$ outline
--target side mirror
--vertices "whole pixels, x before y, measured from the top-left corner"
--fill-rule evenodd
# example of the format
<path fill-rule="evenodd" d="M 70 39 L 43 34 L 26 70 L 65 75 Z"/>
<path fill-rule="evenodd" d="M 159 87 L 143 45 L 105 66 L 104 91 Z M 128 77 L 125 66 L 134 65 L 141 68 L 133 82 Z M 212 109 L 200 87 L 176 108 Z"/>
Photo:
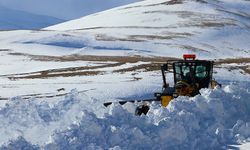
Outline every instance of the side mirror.
<path fill-rule="evenodd" d="M 167 71 L 168 69 L 168 64 L 163 64 L 161 67 L 162 70 Z"/>

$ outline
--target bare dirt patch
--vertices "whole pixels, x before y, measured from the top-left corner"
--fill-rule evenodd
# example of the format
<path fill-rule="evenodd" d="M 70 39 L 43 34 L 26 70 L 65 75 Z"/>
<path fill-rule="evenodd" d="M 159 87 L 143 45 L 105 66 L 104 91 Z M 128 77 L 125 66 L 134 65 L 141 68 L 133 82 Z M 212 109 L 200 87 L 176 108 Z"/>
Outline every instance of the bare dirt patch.
<path fill-rule="evenodd" d="M 161 5 L 169 5 L 182 4 L 183 3 L 182 0 L 172 0 L 168 1 L 160 3 L 147 5 L 143 5 L 131 6 L 123 8 L 121 9 L 126 9 L 124 10 L 128 9 L 142 7 L 149 7 Z"/>
<path fill-rule="evenodd" d="M 129 56 L 103 56 L 85 55 L 76 55 L 58 56 L 53 56 L 37 55 L 33 55 L 22 53 L 8 53 L 11 55 L 20 55 L 28 57 L 32 60 L 41 61 L 57 61 L 61 62 L 78 61 L 88 61 L 105 62 L 109 61 L 112 62 L 129 63 L 133 63 L 141 61 L 142 62 L 165 62 L 169 60 L 177 60 L 177 58 L 171 57 L 145 57 L 137 55 Z"/>
<path fill-rule="evenodd" d="M 55 69 L 51 69 L 39 71 L 26 73 L 15 74 L 1 75 L 1 77 L 8 76 L 18 76 L 22 75 L 22 76 L 26 75 L 30 75 L 38 74 L 42 77 L 50 76 L 48 75 L 52 73 L 55 75 L 56 74 L 60 75 L 58 74 L 64 73 L 71 72 L 88 71 L 96 69 L 111 67 L 119 66 L 125 63 L 115 63 L 113 64 L 106 64 L 99 66 L 89 66 L 75 67 L 61 68 Z M 38 75 L 34 75 L 36 76 Z"/>
<path fill-rule="evenodd" d="M 13 50 L 7 49 L 0 49 L 0 52 L 9 52 Z"/>
<path fill-rule="evenodd" d="M 10 74 L 0 76 L 2 77 L 6 77 L 10 79 L 10 80 L 25 79 L 41 79 L 57 77 L 61 77 L 84 76 L 91 76 L 96 75 L 105 74 L 105 71 L 100 71 L 100 69 L 102 69 L 116 67 L 123 65 L 127 63 L 131 63 L 132 65 L 133 66 L 127 68 L 121 69 L 113 69 L 112 73 L 113 72 L 120 73 L 136 71 L 140 70 L 143 71 L 153 71 L 160 70 L 160 65 L 170 60 L 176 60 L 176 58 L 164 57 L 153 57 L 131 56 L 102 56 L 80 55 L 58 56 L 43 56 L 33 55 L 18 53 L 10 53 L 10 55 L 26 56 L 33 60 L 40 61 L 58 61 L 62 62 L 71 61 L 93 61 L 93 63 L 100 62 L 102 63 L 102 65 L 94 66 L 89 66 L 73 67 L 53 69 L 44 70 L 33 72 L 24 73 L 16 74 Z M 148 62 L 148 64 L 144 64 L 134 65 L 133 64 L 139 62 Z M 109 62 L 114 62 L 112 63 Z"/>
<path fill-rule="evenodd" d="M 235 58 L 233 59 L 220 59 L 215 61 L 215 64 L 219 66 L 219 65 L 226 64 L 237 64 L 241 65 L 242 64 L 247 64 L 243 66 L 233 66 L 229 68 L 233 70 L 238 69 L 242 69 L 245 73 L 250 74 L 250 67 L 249 62 L 250 64 L 250 58 Z"/>
<path fill-rule="evenodd" d="M 153 62 L 149 64 L 143 64 L 136 66 L 128 68 L 121 69 L 112 71 L 115 72 L 122 73 L 129 72 L 133 72 L 138 71 L 140 70 L 145 72 L 152 71 L 159 71 L 161 67 L 162 63 L 157 63 Z"/>
<path fill-rule="evenodd" d="M 152 71 L 159 71 L 162 64 L 168 61 L 178 60 L 180 59 L 168 57 L 153 57 L 131 56 L 103 56 L 83 55 L 79 55 L 57 56 L 51 56 L 33 55 L 18 53 L 9 53 L 12 55 L 21 55 L 26 56 L 33 60 L 40 61 L 57 61 L 61 62 L 74 61 L 86 61 L 101 62 L 103 65 L 93 66 L 89 66 L 73 67 L 53 69 L 37 71 L 38 72 L 31 72 L 19 74 L 11 74 L 1 76 L 7 77 L 11 80 L 22 79 L 40 79 L 58 77 L 86 76 L 90 76 L 104 74 L 107 72 L 99 69 L 111 68 L 112 72 L 116 73 L 135 72 L 141 71 L 145 72 Z M 235 59 L 225 59 L 215 60 L 215 66 L 219 66 L 223 64 L 229 64 L 234 63 L 239 64 L 246 63 L 250 63 L 250 58 L 239 58 Z M 239 66 L 233 69 L 242 69 L 246 73 L 250 73 L 249 67 L 248 65 L 244 66 Z M 126 64 L 131 62 L 132 66 L 127 68 L 116 69 L 114 68 Z M 139 62 L 148 62 L 145 64 L 133 64 Z M 114 69 L 112 71 L 112 66 Z"/>
<path fill-rule="evenodd" d="M 95 37 L 96 40 L 99 41 L 127 41 L 138 42 L 142 42 L 146 40 L 141 40 L 131 37 L 127 37 L 123 38 L 111 36 L 104 34 L 97 34 Z"/>
<path fill-rule="evenodd" d="M 138 42 L 142 42 L 148 40 L 166 40 L 178 38 L 184 38 L 188 36 L 192 36 L 194 34 L 189 33 L 185 33 L 169 32 L 163 32 L 162 35 L 129 35 L 123 38 L 119 37 L 111 36 L 104 34 L 97 34 L 95 37 L 96 40 L 101 41 L 127 41 Z"/>
<path fill-rule="evenodd" d="M 226 59 L 222 59 L 216 60 L 216 64 L 224 64 L 237 63 L 237 64 L 242 63 L 250 63 L 250 58 L 230 58 Z"/>
<path fill-rule="evenodd" d="M 106 29 L 145 29 L 143 30 L 148 29 L 168 29 L 173 27 L 167 26 L 156 27 L 148 26 L 97 26 L 95 27 L 86 28 L 76 29 L 79 30 L 91 30 Z"/>
<path fill-rule="evenodd" d="M 250 66 L 240 66 L 239 68 L 243 70 L 244 70 L 245 73 L 250 74 Z"/>
<path fill-rule="evenodd" d="M 100 71 L 83 71 L 79 72 L 74 72 L 58 73 L 49 73 L 43 74 L 45 73 L 35 75 L 31 75 L 19 76 L 7 77 L 11 80 L 24 79 L 42 79 L 54 77 L 65 77 L 80 76 L 90 76 L 97 75 L 101 73 Z"/>

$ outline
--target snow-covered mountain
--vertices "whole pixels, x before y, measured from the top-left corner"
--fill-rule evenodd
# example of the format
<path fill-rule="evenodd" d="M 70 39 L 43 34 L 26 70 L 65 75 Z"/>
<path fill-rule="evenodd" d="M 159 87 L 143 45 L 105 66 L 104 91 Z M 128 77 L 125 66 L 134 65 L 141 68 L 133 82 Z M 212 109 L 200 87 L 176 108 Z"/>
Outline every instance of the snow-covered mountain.
<path fill-rule="evenodd" d="M 55 24 L 63 22 L 65 20 L 54 18 L 56 17 L 52 17 L 40 15 L 36 15 L 31 13 L 27 13 L 27 12 L 10 9 L 0 5 L 0 30 L 4 30 L 23 29 L 38 29 L 49 26 Z"/>
<path fill-rule="evenodd" d="M 164 0 L 148 0 L 102 12 L 47 28 L 47 30 L 58 30 L 62 31 L 69 30 L 78 30 L 78 32 L 93 32 L 97 41 L 102 41 L 102 43 L 111 43 L 114 41 L 120 41 L 120 47 L 126 47 L 134 50 L 139 51 L 139 55 L 143 53 L 145 54 L 152 55 L 171 56 L 178 57 L 180 53 L 190 52 L 195 53 L 201 57 L 207 57 L 211 58 L 218 57 L 235 57 L 250 56 L 250 43 L 248 39 L 250 38 L 250 18 L 249 10 L 250 6 L 250 2 L 245 0 L 233 1 L 222 0 L 220 1 L 206 0 L 202 1 L 190 0 L 172 0 L 168 1 Z M 134 44 L 128 44 L 128 42 L 132 43 Z"/>
<path fill-rule="evenodd" d="M 0 0 L 0 5 L 2 5 L 8 8 L 19 10 L 27 12 L 34 14 L 38 14 L 42 15 L 51 16 L 65 20 L 73 19 L 87 15 L 93 13 L 105 10 L 110 8 L 127 4 L 138 1 L 140 0 Z"/>
<path fill-rule="evenodd" d="M 176 28 L 180 29 L 185 28 L 209 28 L 218 27 L 216 28 L 224 27 L 239 26 L 244 29 L 250 26 L 249 19 L 250 14 L 249 9 L 250 5 L 249 1 L 241 0 L 234 2 L 226 0 L 221 0 L 217 1 L 211 0 L 205 0 L 201 1 L 197 0 L 157 0 L 155 1 L 149 0 L 141 2 L 132 4 L 116 8 L 71 21 L 66 22 L 61 24 L 50 27 L 47 29 L 56 30 L 82 30 L 90 28 L 106 28 L 110 27 L 119 28 L 127 28 L 131 27 L 133 30 L 133 27 L 141 28 L 145 27 L 158 28 L 169 28 L 171 29 Z"/>

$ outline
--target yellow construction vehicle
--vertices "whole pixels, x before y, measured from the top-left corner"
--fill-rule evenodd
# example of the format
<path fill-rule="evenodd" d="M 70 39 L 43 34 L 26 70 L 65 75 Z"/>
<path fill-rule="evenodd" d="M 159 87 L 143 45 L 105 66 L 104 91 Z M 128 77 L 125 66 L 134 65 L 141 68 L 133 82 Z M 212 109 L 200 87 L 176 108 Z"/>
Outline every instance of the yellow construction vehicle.
<path fill-rule="evenodd" d="M 192 54 L 184 54 L 183 57 L 185 59 L 181 60 L 169 61 L 161 66 L 161 70 L 163 79 L 163 83 L 162 92 L 156 93 L 154 95 L 155 99 L 139 100 L 141 101 L 150 102 L 155 101 L 159 101 L 163 107 L 167 106 L 171 100 L 179 96 L 187 96 L 192 97 L 198 94 L 200 95 L 199 90 L 203 88 L 213 88 L 216 86 L 221 86 L 217 81 L 212 78 L 213 72 L 213 66 L 214 62 L 213 61 L 203 60 L 196 60 L 196 55 Z M 145 104 L 138 106 L 135 112 L 136 115 L 147 114 L 148 110 L 149 110 L 149 106 Z M 173 71 L 174 79 L 174 86 L 172 87 L 169 86 L 169 83 L 166 82 L 166 73 L 171 70 L 172 73 Z M 126 100 L 128 101 L 120 101 L 118 102 L 122 105 L 128 102 L 134 102 L 137 100 L 130 100 L 132 101 Z M 108 106 L 113 103 L 111 102 L 106 102 L 108 103 L 104 103 L 104 106 Z"/>

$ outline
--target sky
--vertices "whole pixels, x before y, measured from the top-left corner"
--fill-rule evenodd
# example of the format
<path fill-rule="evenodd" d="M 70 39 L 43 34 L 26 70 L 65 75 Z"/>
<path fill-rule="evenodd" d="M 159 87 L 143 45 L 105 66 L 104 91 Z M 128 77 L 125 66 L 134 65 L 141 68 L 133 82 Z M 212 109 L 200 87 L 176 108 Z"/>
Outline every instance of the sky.
<path fill-rule="evenodd" d="M 89 14 L 105 10 L 110 8 L 127 4 L 135 2 L 141 0 L 0 0 L 0 5 L 4 6 L 8 8 L 25 11 L 25 12 L 29 12 L 34 14 L 45 15 L 67 20 L 78 18 Z"/>

